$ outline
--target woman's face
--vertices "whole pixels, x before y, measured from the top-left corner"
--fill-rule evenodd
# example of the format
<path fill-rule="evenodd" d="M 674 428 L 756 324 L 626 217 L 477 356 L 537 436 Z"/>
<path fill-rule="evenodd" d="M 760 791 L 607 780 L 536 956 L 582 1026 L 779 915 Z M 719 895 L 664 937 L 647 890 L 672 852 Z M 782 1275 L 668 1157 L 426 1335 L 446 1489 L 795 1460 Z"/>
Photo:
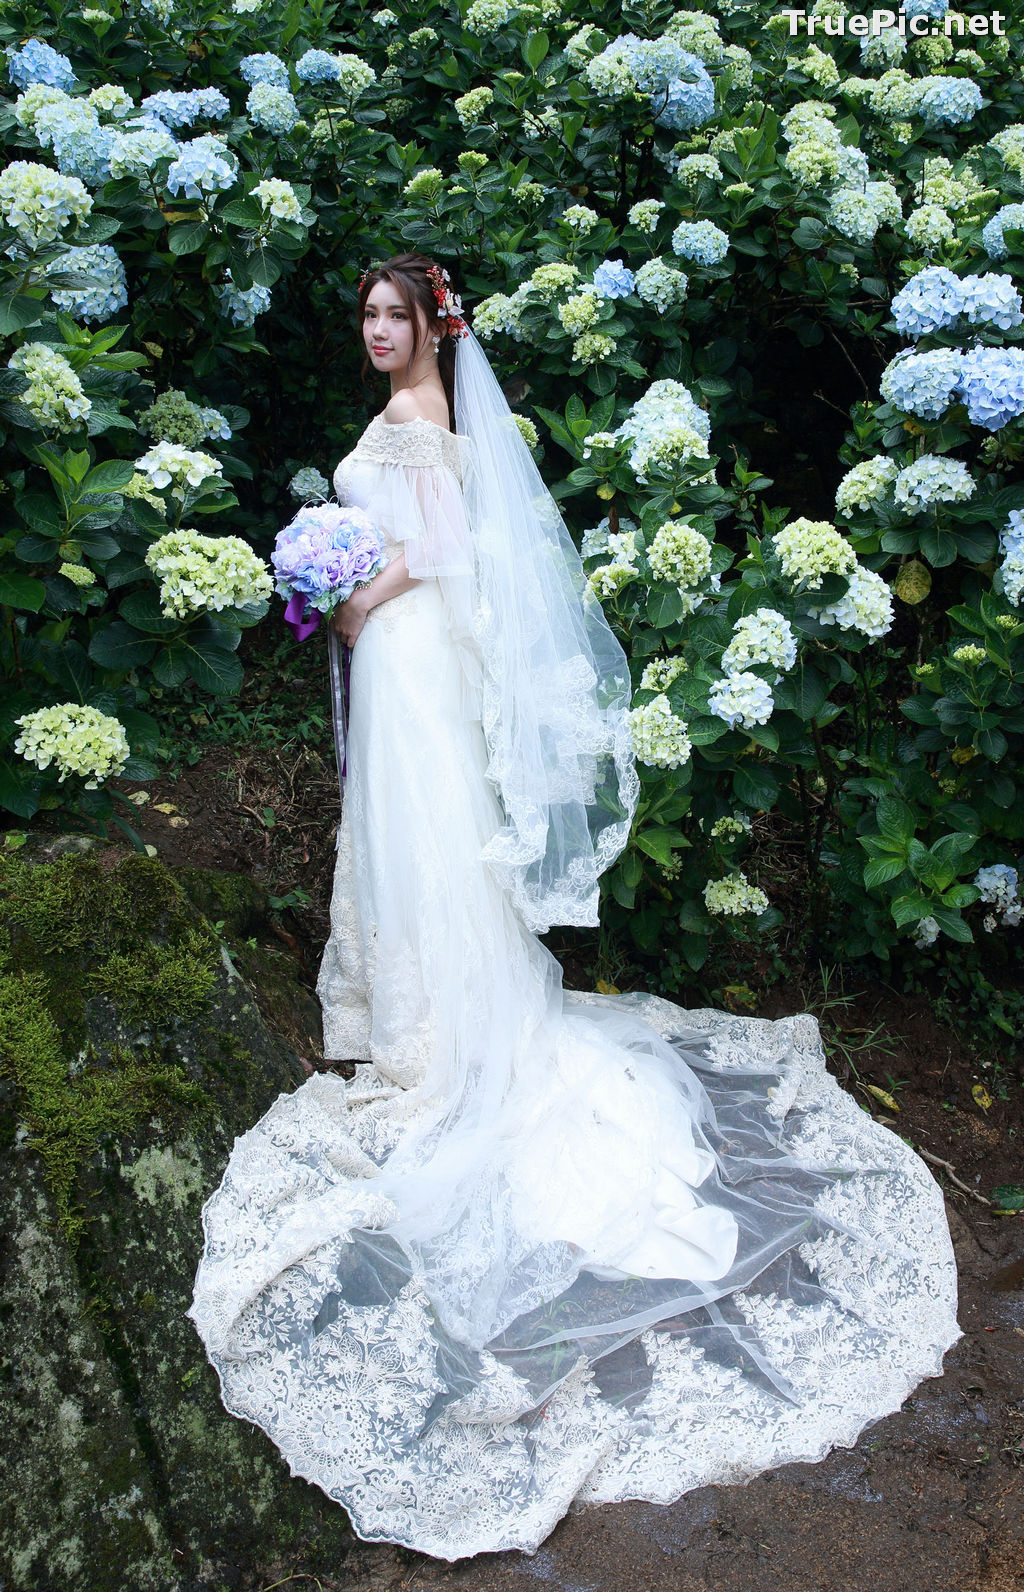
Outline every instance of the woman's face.
<path fill-rule="evenodd" d="M 374 285 L 365 302 L 363 317 L 363 338 L 371 362 L 377 371 L 403 373 L 413 356 L 417 340 L 417 328 L 395 285 L 391 281 L 383 280 Z"/>

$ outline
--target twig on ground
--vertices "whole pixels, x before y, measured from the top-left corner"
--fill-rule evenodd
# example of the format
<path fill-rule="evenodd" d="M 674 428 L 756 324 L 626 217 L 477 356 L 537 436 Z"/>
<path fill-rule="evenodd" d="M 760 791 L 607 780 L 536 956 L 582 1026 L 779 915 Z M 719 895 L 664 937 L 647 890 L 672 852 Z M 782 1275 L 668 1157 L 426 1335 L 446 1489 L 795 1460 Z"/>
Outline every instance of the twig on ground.
<path fill-rule="evenodd" d="M 951 1163 L 923 1149 L 918 1148 L 917 1153 L 923 1160 L 944 1170 L 954 1185 L 975 1200 L 987 1207 L 991 1207 L 993 1202 L 965 1183 L 957 1176 Z"/>

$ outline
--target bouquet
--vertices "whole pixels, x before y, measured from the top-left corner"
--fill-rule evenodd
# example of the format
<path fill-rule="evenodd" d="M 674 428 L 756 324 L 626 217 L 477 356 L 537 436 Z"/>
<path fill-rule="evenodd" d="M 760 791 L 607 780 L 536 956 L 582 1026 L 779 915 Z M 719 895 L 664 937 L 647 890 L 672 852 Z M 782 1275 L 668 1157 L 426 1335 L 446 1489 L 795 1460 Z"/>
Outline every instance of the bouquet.
<path fill-rule="evenodd" d="M 358 508 L 325 503 L 304 506 L 277 536 L 271 559 L 276 575 L 276 594 L 288 600 L 284 618 L 301 641 L 316 629 L 321 614 L 329 616 L 340 603 L 348 599 L 357 586 L 366 584 L 385 567 L 381 533 L 368 515 Z"/>

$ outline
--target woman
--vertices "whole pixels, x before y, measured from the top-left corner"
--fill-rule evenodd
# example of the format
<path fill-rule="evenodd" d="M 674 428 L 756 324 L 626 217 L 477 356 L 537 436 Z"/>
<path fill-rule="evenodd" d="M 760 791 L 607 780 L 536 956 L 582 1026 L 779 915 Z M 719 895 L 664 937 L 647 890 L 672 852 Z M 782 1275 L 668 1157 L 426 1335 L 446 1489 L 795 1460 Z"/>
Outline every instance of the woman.
<path fill-rule="evenodd" d="M 899 1404 L 956 1339 L 954 1268 L 941 1197 L 928 1171 L 902 1140 L 873 1122 L 827 1075 L 813 1018 L 769 1022 L 681 1010 L 663 999 L 563 992 L 560 968 L 536 936 L 553 923 L 596 924 L 598 875 L 625 844 L 638 793 L 628 736 L 629 672 L 598 605 L 587 597 L 578 557 L 444 273 L 423 256 L 400 255 L 364 275 L 358 300 L 369 361 L 391 378 L 391 399 L 336 471 L 338 497 L 366 508 L 386 536 L 387 568 L 336 612 L 337 633 L 352 649 L 347 769 L 329 938 L 319 979 L 327 1058 L 360 1058 L 354 1079 L 316 1074 L 236 1142 L 223 1183 L 204 1209 L 206 1240 L 192 1311 L 232 1411 L 264 1427 L 297 1472 L 346 1506 L 360 1537 L 396 1541 L 446 1559 L 502 1548 L 534 1549 L 571 1504 L 641 1497 L 666 1503 L 696 1485 L 744 1479 L 771 1465 L 820 1457 Z"/>

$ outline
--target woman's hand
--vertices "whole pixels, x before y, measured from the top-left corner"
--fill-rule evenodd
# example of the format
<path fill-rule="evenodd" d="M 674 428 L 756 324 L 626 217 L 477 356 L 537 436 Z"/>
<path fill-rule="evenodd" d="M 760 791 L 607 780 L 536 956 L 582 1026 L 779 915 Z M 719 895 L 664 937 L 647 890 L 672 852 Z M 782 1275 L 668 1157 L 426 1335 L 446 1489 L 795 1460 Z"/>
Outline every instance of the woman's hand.
<path fill-rule="evenodd" d="M 331 623 L 338 637 L 347 647 L 352 648 L 362 629 L 371 605 L 368 599 L 368 587 L 361 587 L 356 589 L 348 599 L 338 605 L 331 618 Z"/>

